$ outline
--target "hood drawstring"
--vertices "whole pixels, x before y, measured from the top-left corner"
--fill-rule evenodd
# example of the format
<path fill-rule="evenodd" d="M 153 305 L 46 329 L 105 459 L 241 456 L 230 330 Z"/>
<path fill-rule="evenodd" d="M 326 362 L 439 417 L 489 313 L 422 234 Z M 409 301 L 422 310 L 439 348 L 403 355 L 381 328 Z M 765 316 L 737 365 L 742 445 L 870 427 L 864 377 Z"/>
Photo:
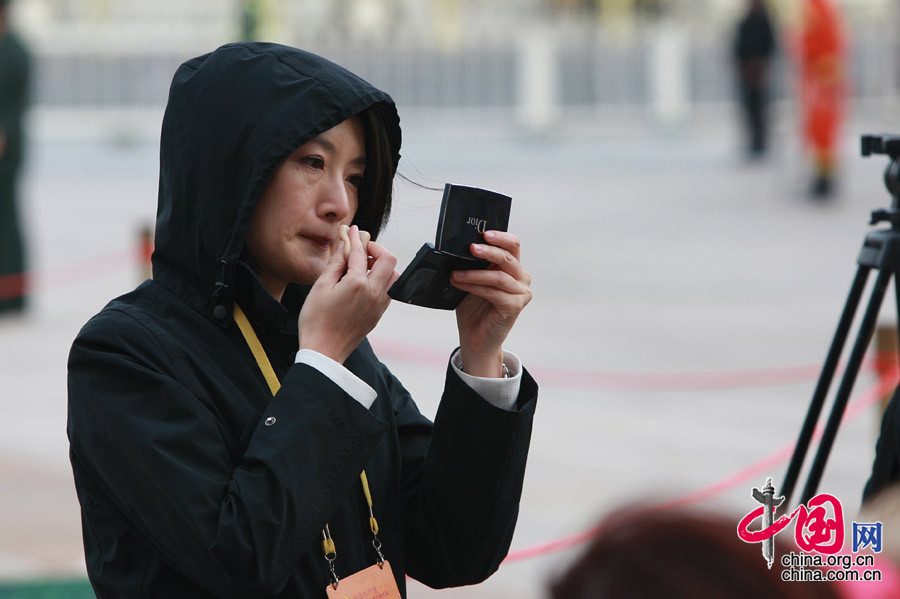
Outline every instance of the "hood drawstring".
<path fill-rule="evenodd" d="M 216 280 L 212 296 L 212 302 L 213 306 L 212 313 L 213 318 L 217 321 L 220 326 L 224 326 L 230 322 L 231 308 L 233 300 L 229 285 L 225 283 L 228 266 L 228 262 L 224 260 L 220 260 L 216 273 Z"/>

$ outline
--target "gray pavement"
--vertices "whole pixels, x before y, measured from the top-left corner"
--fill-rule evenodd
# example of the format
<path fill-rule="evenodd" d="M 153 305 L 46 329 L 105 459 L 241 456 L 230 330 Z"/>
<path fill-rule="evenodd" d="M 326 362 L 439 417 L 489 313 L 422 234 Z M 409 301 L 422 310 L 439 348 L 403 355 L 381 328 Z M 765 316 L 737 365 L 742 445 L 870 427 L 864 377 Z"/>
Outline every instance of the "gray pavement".
<path fill-rule="evenodd" d="M 890 204 L 880 178 L 886 159 L 858 157 L 858 135 L 890 126 L 873 118 L 851 122 L 846 132 L 839 194 L 829 203 L 816 203 L 805 197 L 805 167 L 791 128 L 780 127 L 772 156 L 751 165 L 741 161 L 731 126 L 663 132 L 640 126 L 601 136 L 574 130 L 570 136 L 527 136 L 481 129 L 428 130 L 423 123 L 408 123 L 403 172 L 416 181 L 439 188 L 446 181 L 494 189 L 514 196 L 510 228 L 523 240 L 523 261 L 534 277 L 534 297 L 507 344 L 537 373 L 547 373 L 540 400 L 514 551 L 586 530 L 611 509 L 636 501 L 666 501 L 720 481 L 795 439 L 851 280 L 870 210 Z M 140 225 L 152 220 L 155 210 L 157 163 L 153 140 L 123 144 L 45 137 L 35 141 L 24 190 L 37 292 L 27 317 L 0 319 L 0 580 L 84 575 L 78 509 L 68 467 L 65 431 L 65 364 L 68 348 L 79 327 L 109 299 L 135 286 L 140 268 L 128 255 Z M 394 304 L 372 336 L 374 346 L 411 391 L 425 414 L 434 415 L 446 357 L 457 342 L 452 314 Z M 847 514 L 855 514 L 872 459 L 877 422 L 875 409 L 843 426 L 820 488 L 841 498 Z M 476 587 L 434 592 L 413 584 L 411 596 L 455 598 L 540 597 L 545 583 L 578 549 L 507 563 L 490 581 Z M 382 239 L 404 265 L 432 234 L 441 195 L 399 181 L 394 216 Z M 693 389 L 676 382 L 656 389 L 622 389 L 603 384 L 596 373 L 632 375 L 638 383 L 661 374 L 739 373 L 760 371 L 736 387 Z M 750 490 L 772 475 L 779 485 L 786 465 L 782 464 L 697 505 L 739 517 L 753 509 Z M 768 370 L 807 365 L 809 374 L 790 384 L 766 384 Z M 857 394 L 872 384 L 874 377 L 866 371 L 857 382 Z M 896 321 L 889 303 L 882 322 Z"/>

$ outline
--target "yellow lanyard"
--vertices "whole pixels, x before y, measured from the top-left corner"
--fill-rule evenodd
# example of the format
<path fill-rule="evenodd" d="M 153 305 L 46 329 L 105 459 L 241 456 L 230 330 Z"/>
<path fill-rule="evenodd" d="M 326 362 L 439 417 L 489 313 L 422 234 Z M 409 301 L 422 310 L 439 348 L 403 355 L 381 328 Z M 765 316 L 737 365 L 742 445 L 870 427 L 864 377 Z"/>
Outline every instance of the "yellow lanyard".
<path fill-rule="evenodd" d="M 250 349 L 266 381 L 273 396 L 278 392 L 281 386 L 262 345 L 245 314 L 236 302 L 233 317 Z M 381 550 L 381 543 L 377 536 L 379 529 L 373 510 L 373 503 L 365 470 L 359 474 L 370 515 L 370 528 L 373 534 L 373 545 L 378 555 L 379 566 L 385 562 Z M 330 533 L 327 523 L 322 531 L 322 549 L 330 568 L 336 585 L 339 579 L 334 570 L 334 561 L 336 557 L 335 545 Z"/>

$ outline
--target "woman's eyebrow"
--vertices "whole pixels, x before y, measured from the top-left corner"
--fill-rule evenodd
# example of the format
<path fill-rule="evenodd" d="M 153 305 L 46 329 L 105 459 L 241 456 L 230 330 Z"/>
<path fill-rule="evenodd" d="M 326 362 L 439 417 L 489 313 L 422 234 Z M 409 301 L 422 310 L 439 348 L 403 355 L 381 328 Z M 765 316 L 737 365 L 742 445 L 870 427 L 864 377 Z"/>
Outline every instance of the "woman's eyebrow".
<path fill-rule="evenodd" d="M 335 145 L 328 139 L 320 135 L 312 139 L 311 142 L 315 144 L 319 145 L 323 147 L 330 152 L 335 153 L 336 149 Z"/>
<path fill-rule="evenodd" d="M 322 146 L 324 149 L 333 154 L 337 153 L 337 147 L 329 140 L 321 135 L 312 139 L 311 142 L 312 143 Z M 366 165 L 366 156 L 364 154 L 351 160 L 351 163 Z"/>

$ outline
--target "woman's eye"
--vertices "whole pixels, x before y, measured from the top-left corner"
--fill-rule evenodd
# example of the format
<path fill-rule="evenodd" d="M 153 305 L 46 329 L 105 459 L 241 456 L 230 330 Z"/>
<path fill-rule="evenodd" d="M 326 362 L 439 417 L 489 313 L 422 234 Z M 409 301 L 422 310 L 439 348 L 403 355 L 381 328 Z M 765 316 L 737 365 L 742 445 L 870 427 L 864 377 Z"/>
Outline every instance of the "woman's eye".
<path fill-rule="evenodd" d="M 363 181 L 363 175 L 352 175 L 346 180 L 355 188 L 359 188 Z"/>
<path fill-rule="evenodd" d="M 320 158 L 316 156 L 309 156 L 302 158 L 302 162 L 311 167 L 315 169 L 320 169 L 324 167 L 324 161 Z"/>

